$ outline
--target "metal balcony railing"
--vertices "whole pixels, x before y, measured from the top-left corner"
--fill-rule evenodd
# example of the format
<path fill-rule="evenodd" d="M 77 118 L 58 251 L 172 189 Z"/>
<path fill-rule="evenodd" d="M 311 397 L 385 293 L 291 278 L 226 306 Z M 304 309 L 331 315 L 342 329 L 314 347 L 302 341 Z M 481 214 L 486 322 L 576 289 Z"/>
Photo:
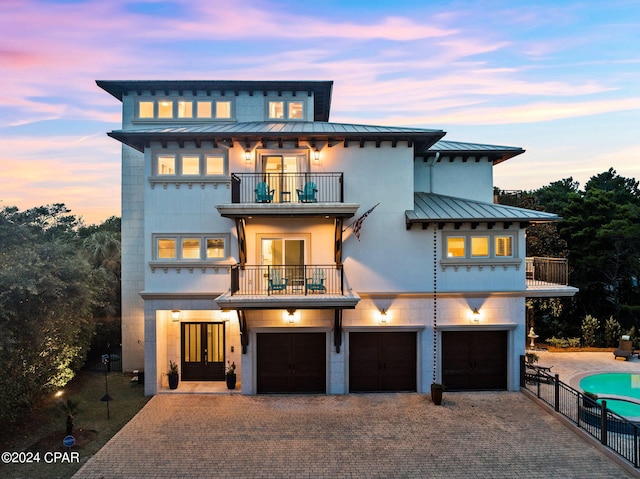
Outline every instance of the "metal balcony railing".
<path fill-rule="evenodd" d="M 338 294 L 344 294 L 344 276 L 342 267 L 334 265 L 306 265 L 298 266 L 276 265 L 236 265 L 231 268 L 231 295 L 255 295 L 259 296 L 284 295 Z"/>
<path fill-rule="evenodd" d="M 310 172 L 308 173 L 235 173 L 231 174 L 232 203 L 304 203 L 323 202 L 344 203 L 343 172 Z M 301 197 L 297 191 L 305 192 L 305 186 L 310 182 L 314 183 L 317 190 L 315 198 Z M 259 183 L 265 183 L 270 199 L 265 199 L 258 196 L 256 190 Z"/>
<path fill-rule="evenodd" d="M 569 275 L 568 262 L 567 258 L 528 257 L 526 260 L 526 275 L 527 283 L 531 285 L 557 284 L 562 285 L 568 285 L 568 279 Z"/>

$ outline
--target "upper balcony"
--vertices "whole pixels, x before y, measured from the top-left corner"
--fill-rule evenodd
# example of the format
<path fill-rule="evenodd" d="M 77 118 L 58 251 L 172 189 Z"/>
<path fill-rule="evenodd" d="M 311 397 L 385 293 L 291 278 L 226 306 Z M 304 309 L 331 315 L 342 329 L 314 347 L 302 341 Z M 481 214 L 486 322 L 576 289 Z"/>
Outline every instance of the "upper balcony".
<path fill-rule="evenodd" d="M 328 216 L 346 218 L 353 216 L 361 205 L 344 202 L 344 191 L 343 172 L 308 172 L 306 173 L 232 173 L 231 178 L 231 204 L 224 204 L 216 206 L 221 215 L 232 218 L 250 216 Z"/>
<path fill-rule="evenodd" d="M 215 300 L 222 309 L 335 309 L 354 308 L 360 298 L 348 288 L 342 266 L 338 265 L 236 265 L 231 268 L 231 283 L 229 291 Z"/>
<path fill-rule="evenodd" d="M 526 257 L 526 284 L 527 296 L 534 297 L 547 297 L 574 296 L 578 289 L 568 285 L 569 269 L 567 258 Z"/>

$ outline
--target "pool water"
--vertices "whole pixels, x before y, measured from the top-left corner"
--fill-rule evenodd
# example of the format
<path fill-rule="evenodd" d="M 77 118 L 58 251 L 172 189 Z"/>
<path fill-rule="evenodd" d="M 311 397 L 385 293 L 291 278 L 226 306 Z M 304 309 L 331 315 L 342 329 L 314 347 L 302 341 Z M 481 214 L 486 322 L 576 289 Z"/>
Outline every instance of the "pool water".
<path fill-rule="evenodd" d="M 611 395 L 624 396 L 636 401 L 640 402 L 640 374 L 622 373 L 603 373 L 585 377 L 580 382 L 580 387 L 582 390 L 605 396 Z M 607 408 L 622 416 L 636 418 L 640 417 L 640 404 L 616 399 L 605 399 L 607 403 Z M 601 403 L 601 398 L 596 402 Z"/>

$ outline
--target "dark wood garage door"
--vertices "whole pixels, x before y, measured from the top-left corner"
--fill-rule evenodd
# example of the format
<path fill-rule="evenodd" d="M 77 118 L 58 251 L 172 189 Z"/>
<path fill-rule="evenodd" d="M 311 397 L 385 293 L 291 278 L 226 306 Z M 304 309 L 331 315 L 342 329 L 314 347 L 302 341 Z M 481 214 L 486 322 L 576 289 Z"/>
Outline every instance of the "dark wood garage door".
<path fill-rule="evenodd" d="M 351 392 L 396 391 L 416 391 L 416 332 L 351 332 L 349 336 L 349 388 Z"/>
<path fill-rule="evenodd" d="M 326 393 L 326 333 L 259 333 L 257 337 L 257 393 Z"/>
<path fill-rule="evenodd" d="M 442 335 L 442 376 L 445 387 L 449 390 L 503 390 L 507 388 L 507 331 L 444 331 Z"/>

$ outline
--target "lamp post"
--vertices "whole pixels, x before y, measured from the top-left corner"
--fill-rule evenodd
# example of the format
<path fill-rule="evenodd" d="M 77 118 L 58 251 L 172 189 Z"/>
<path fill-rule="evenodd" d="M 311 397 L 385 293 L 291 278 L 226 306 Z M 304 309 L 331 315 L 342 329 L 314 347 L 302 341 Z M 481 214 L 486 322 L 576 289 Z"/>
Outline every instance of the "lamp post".
<path fill-rule="evenodd" d="M 110 419 L 109 403 L 113 398 L 109 395 L 108 390 L 108 384 L 107 373 L 109 361 L 109 355 L 105 353 L 102 357 L 102 362 L 105 366 L 105 395 L 101 399 L 101 401 L 106 402 L 107 408 L 107 418 Z"/>

